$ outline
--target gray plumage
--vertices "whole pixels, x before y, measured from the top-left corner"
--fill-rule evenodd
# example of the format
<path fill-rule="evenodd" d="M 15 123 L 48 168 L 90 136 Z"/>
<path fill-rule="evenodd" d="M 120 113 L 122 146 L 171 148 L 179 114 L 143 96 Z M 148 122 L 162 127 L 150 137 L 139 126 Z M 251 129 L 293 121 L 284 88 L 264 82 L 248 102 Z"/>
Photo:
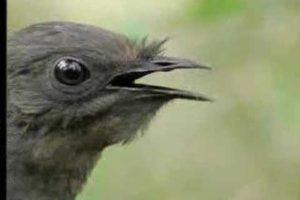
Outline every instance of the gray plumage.
<path fill-rule="evenodd" d="M 7 141 L 7 200 L 72 200 L 80 191 L 99 156 L 104 148 L 110 145 L 121 142 L 126 143 L 132 139 L 139 128 L 146 125 L 160 107 L 172 99 L 181 98 L 205 101 L 210 100 L 201 95 L 179 90 L 162 87 L 134 84 L 134 80 L 156 71 L 167 71 L 179 68 L 207 68 L 187 60 L 163 56 L 161 47 L 165 41 L 154 42 L 147 45 L 145 41 L 140 43 L 134 42 L 121 35 L 92 26 L 66 22 L 50 22 L 31 26 L 14 34 L 8 41 L 8 61 L 7 72 L 8 76 L 7 119 L 8 124 Z"/>

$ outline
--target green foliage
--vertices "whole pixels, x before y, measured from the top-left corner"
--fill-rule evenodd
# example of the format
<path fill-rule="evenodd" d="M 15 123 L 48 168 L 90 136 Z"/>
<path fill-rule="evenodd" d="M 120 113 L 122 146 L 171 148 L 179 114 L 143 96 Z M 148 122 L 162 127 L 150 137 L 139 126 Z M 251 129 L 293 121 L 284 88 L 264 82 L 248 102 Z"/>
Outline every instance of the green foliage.
<path fill-rule="evenodd" d="M 240 12 L 244 10 L 246 8 L 246 4 L 245 0 L 207 0 L 199 1 L 197 0 L 193 2 L 189 11 L 189 14 L 197 20 L 208 21 L 219 20 Z"/>

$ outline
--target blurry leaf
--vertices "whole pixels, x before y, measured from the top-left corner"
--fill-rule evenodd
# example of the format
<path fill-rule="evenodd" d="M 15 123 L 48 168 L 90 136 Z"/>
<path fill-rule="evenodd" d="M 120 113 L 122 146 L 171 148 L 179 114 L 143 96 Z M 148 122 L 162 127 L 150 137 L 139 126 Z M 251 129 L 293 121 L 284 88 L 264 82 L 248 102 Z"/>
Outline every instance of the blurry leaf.
<path fill-rule="evenodd" d="M 206 0 L 200 1 L 196 0 L 192 6 L 192 7 L 189 12 L 192 17 L 197 20 L 209 21 L 214 20 L 222 19 L 222 18 L 230 16 L 230 15 L 241 11 L 245 9 L 246 5 L 245 1 L 243 0 Z"/>

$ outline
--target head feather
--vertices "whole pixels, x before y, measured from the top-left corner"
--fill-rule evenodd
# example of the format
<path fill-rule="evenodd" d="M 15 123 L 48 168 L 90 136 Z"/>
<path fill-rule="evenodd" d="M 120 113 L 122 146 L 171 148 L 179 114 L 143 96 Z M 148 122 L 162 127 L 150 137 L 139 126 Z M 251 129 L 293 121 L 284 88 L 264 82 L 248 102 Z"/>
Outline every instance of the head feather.
<path fill-rule="evenodd" d="M 148 42 L 148 36 L 146 36 L 140 41 L 133 41 L 136 46 L 138 49 L 138 53 L 137 57 L 141 59 L 148 60 L 150 60 L 155 57 L 161 55 L 164 51 L 163 45 L 168 41 L 168 38 L 166 38 L 162 40 L 157 40 L 150 42 Z"/>

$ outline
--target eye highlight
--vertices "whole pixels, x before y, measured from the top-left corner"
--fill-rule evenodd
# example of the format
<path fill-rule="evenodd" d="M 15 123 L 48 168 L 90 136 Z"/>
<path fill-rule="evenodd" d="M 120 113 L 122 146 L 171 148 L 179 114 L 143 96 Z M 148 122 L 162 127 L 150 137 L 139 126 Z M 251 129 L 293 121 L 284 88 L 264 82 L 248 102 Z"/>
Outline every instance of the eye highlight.
<path fill-rule="evenodd" d="M 83 82 L 89 78 L 90 78 L 90 73 L 86 67 L 80 62 L 74 59 L 70 58 L 63 58 L 56 63 L 54 67 L 54 74 L 56 78 L 60 83 L 68 85 L 78 85 Z"/>

